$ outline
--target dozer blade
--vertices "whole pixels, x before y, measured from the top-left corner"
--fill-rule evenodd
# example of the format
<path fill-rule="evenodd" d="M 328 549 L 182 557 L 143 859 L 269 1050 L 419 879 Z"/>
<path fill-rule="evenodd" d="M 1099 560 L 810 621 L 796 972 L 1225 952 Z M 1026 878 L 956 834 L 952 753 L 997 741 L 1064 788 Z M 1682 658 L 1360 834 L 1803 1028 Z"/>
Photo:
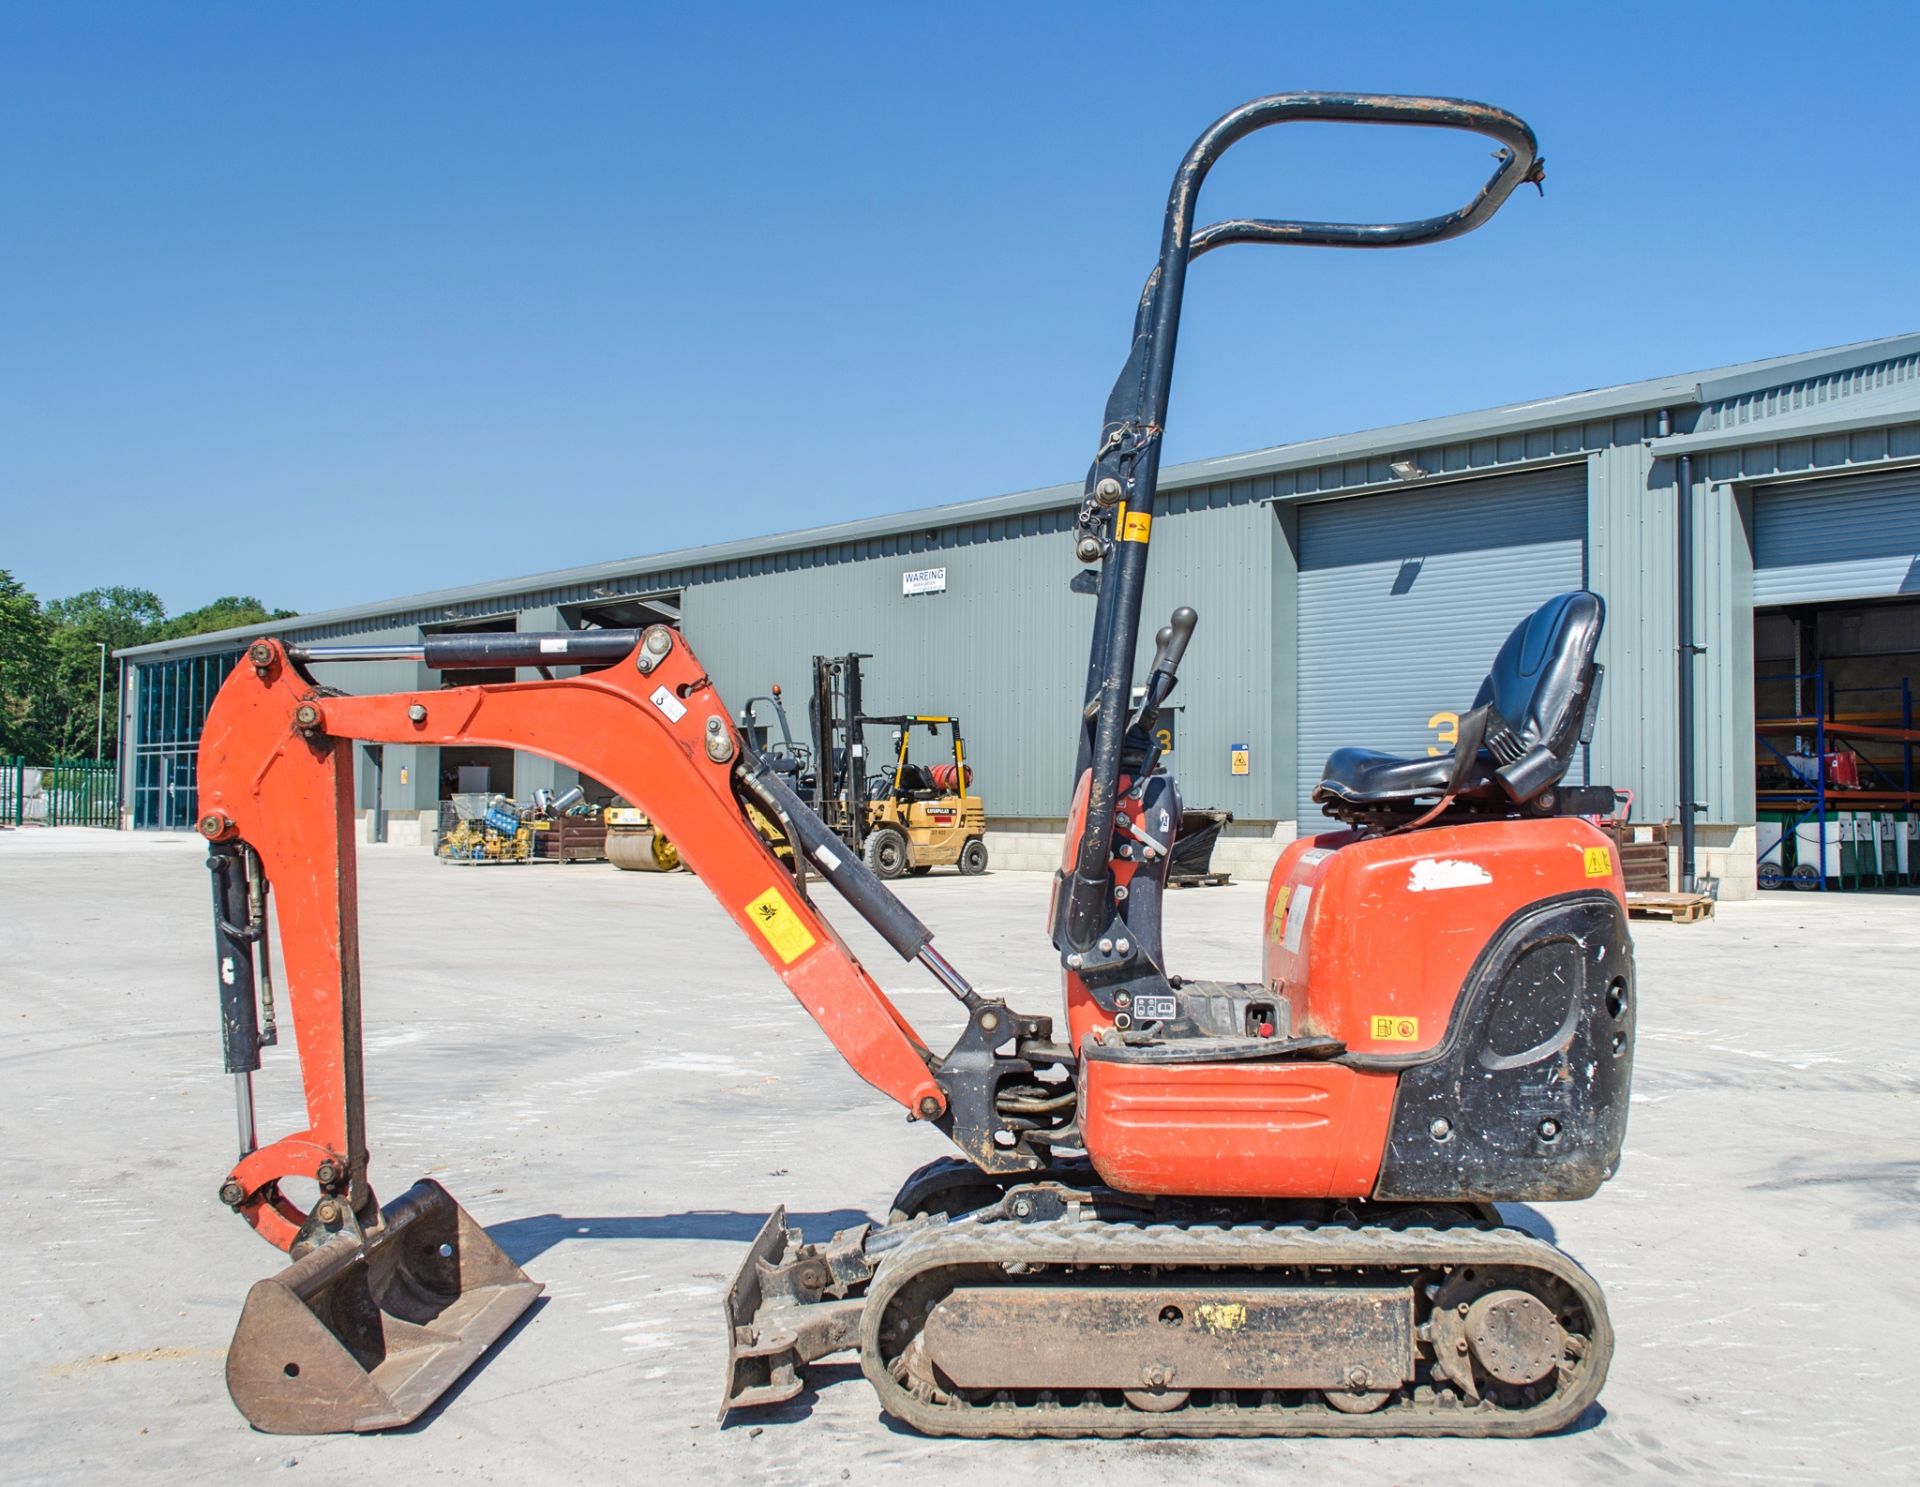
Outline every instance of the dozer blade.
<path fill-rule="evenodd" d="M 804 1244 L 798 1231 L 787 1229 L 784 1206 L 770 1214 L 735 1275 L 723 1301 L 729 1341 L 725 1390 L 718 1414 L 723 1422 L 732 1409 L 778 1403 L 798 1395 L 805 1386 L 803 1367 L 821 1356 L 858 1345 L 859 1320 L 865 1304 L 863 1296 L 822 1297 L 834 1271 L 831 1257 L 819 1247 Z M 866 1226 L 835 1237 L 857 1243 Z"/>
<path fill-rule="evenodd" d="M 509 1328 L 545 1288 L 525 1275 L 439 1183 L 424 1179 L 382 1210 L 380 1227 L 362 1239 L 349 1233 L 337 1235 L 251 1289 L 227 1356 L 226 1373 L 230 1396 L 256 1430 L 308 1434 L 378 1431 L 408 1424 L 420 1416 Z"/>

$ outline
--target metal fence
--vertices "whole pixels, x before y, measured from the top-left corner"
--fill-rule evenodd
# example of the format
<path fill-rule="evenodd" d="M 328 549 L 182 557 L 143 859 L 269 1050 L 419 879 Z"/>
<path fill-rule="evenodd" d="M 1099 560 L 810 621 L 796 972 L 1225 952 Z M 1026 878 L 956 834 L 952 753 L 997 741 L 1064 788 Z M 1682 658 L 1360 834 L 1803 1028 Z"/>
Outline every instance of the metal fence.
<path fill-rule="evenodd" d="M 60 761 L 44 765 L 29 764 L 23 756 L 0 760 L 0 822 L 15 826 L 30 824 L 117 827 L 119 823 L 119 798 L 115 765 L 96 761 Z"/>

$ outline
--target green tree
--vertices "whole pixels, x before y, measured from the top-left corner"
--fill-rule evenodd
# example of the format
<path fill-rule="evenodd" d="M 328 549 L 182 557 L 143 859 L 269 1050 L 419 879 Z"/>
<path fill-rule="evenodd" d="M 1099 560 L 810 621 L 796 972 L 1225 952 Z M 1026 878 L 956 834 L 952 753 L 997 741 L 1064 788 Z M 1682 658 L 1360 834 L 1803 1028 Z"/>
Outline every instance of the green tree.
<path fill-rule="evenodd" d="M 0 755 L 25 754 L 35 763 L 93 756 L 98 738 L 103 758 L 113 758 L 118 744 L 118 670 L 111 652 L 126 647 L 292 617 L 292 610 L 269 609 L 253 596 L 225 596 L 185 614 L 170 619 L 161 600 L 150 590 L 121 586 L 95 588 L 43 605 L 8 572 L 0 569 Z M 107 652 L 103 686 L 102 647 Z"/>
<path fill-rule="evenodd" d="M 293 617 L 294 611 L 282 609 L 269 610 L 258 599 L 251 596 L 224 596 L 207 605 L 158 624 L 145 636 L 148 641 L 168 640 Z"/>
<path fill-rule="evenodd" d="M 50 672 L 52 627 L 36 596 L 26 590 L 8 570 L 0 569 L 0 754 L 40 754 L 46 750 L 47 690 Z"/>
<path fill-rule="evenodd" d="M 89 640 L 105 640 L 111 649 L 139 644 L 150 638 L 153 628 L 167 621 L 164 603 L 150 590 L 119 586 L 92 589 L 45 605 L 45 613 L 55 625 L 83 632 Z"/>
<path fill-rule="evenodd" d="M 166 619 L 164 604 L 149 590 L 118 586 L 90 590 L 46 605 L 45 613 L 53 627 L 49 659 L 50 715 L 47 721 L 48 747 L 59 757 L 91 757 L 102 738 L 101 757 L 111 759 L 118 741 L 118 667 L 110 655 L 116 649 L 144 642 Z M 101 646 L 106 650 L 103 687 Z"/>

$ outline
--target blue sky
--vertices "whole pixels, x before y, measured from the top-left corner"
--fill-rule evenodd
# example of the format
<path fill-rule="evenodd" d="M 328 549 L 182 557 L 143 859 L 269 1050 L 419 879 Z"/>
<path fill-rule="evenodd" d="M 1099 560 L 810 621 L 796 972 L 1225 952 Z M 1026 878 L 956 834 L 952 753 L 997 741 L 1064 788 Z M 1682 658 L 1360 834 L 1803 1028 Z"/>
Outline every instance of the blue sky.
<path fill-rule="evenodd" d="M 1199 128 L 1246 97 L 1293 87 L 1451 93 L 1511 107 L 1540 133 L 1550 180 L 1466 240 L 1398 255 L 1229 250 L 1195 267 L 1168 435 L 1168 459 L 1193 458 L 1920 328 L 1913 269 L 1920 7 L 1905 5 L 1014 5 L 829 7 L 462 4 L 33 5 L 0 4 L 0 562 L 47 598 L 109 581 L 153 587 L 177 611 L 231 591 L 306 610 L 1078 479 L 1154 248 L 1169 173 Z M 1403 216 L 1450 207 L 1487 173 L 1480 141 L 1302 126 L 1244 144 L 1208 185 L 1201 214 Z"/>

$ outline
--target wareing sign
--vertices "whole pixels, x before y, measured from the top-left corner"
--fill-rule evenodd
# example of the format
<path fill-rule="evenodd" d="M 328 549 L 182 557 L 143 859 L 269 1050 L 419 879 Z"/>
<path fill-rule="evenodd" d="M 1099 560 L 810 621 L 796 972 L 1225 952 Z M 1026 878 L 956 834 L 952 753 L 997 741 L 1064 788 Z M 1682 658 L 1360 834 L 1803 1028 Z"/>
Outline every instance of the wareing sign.
<path fill-rule="evenodd" d="M 947 571 L 945 567 L 937 567 L 905 571 L 902 576 L 902 594 L 909 595 L 945 592 Z"/>

